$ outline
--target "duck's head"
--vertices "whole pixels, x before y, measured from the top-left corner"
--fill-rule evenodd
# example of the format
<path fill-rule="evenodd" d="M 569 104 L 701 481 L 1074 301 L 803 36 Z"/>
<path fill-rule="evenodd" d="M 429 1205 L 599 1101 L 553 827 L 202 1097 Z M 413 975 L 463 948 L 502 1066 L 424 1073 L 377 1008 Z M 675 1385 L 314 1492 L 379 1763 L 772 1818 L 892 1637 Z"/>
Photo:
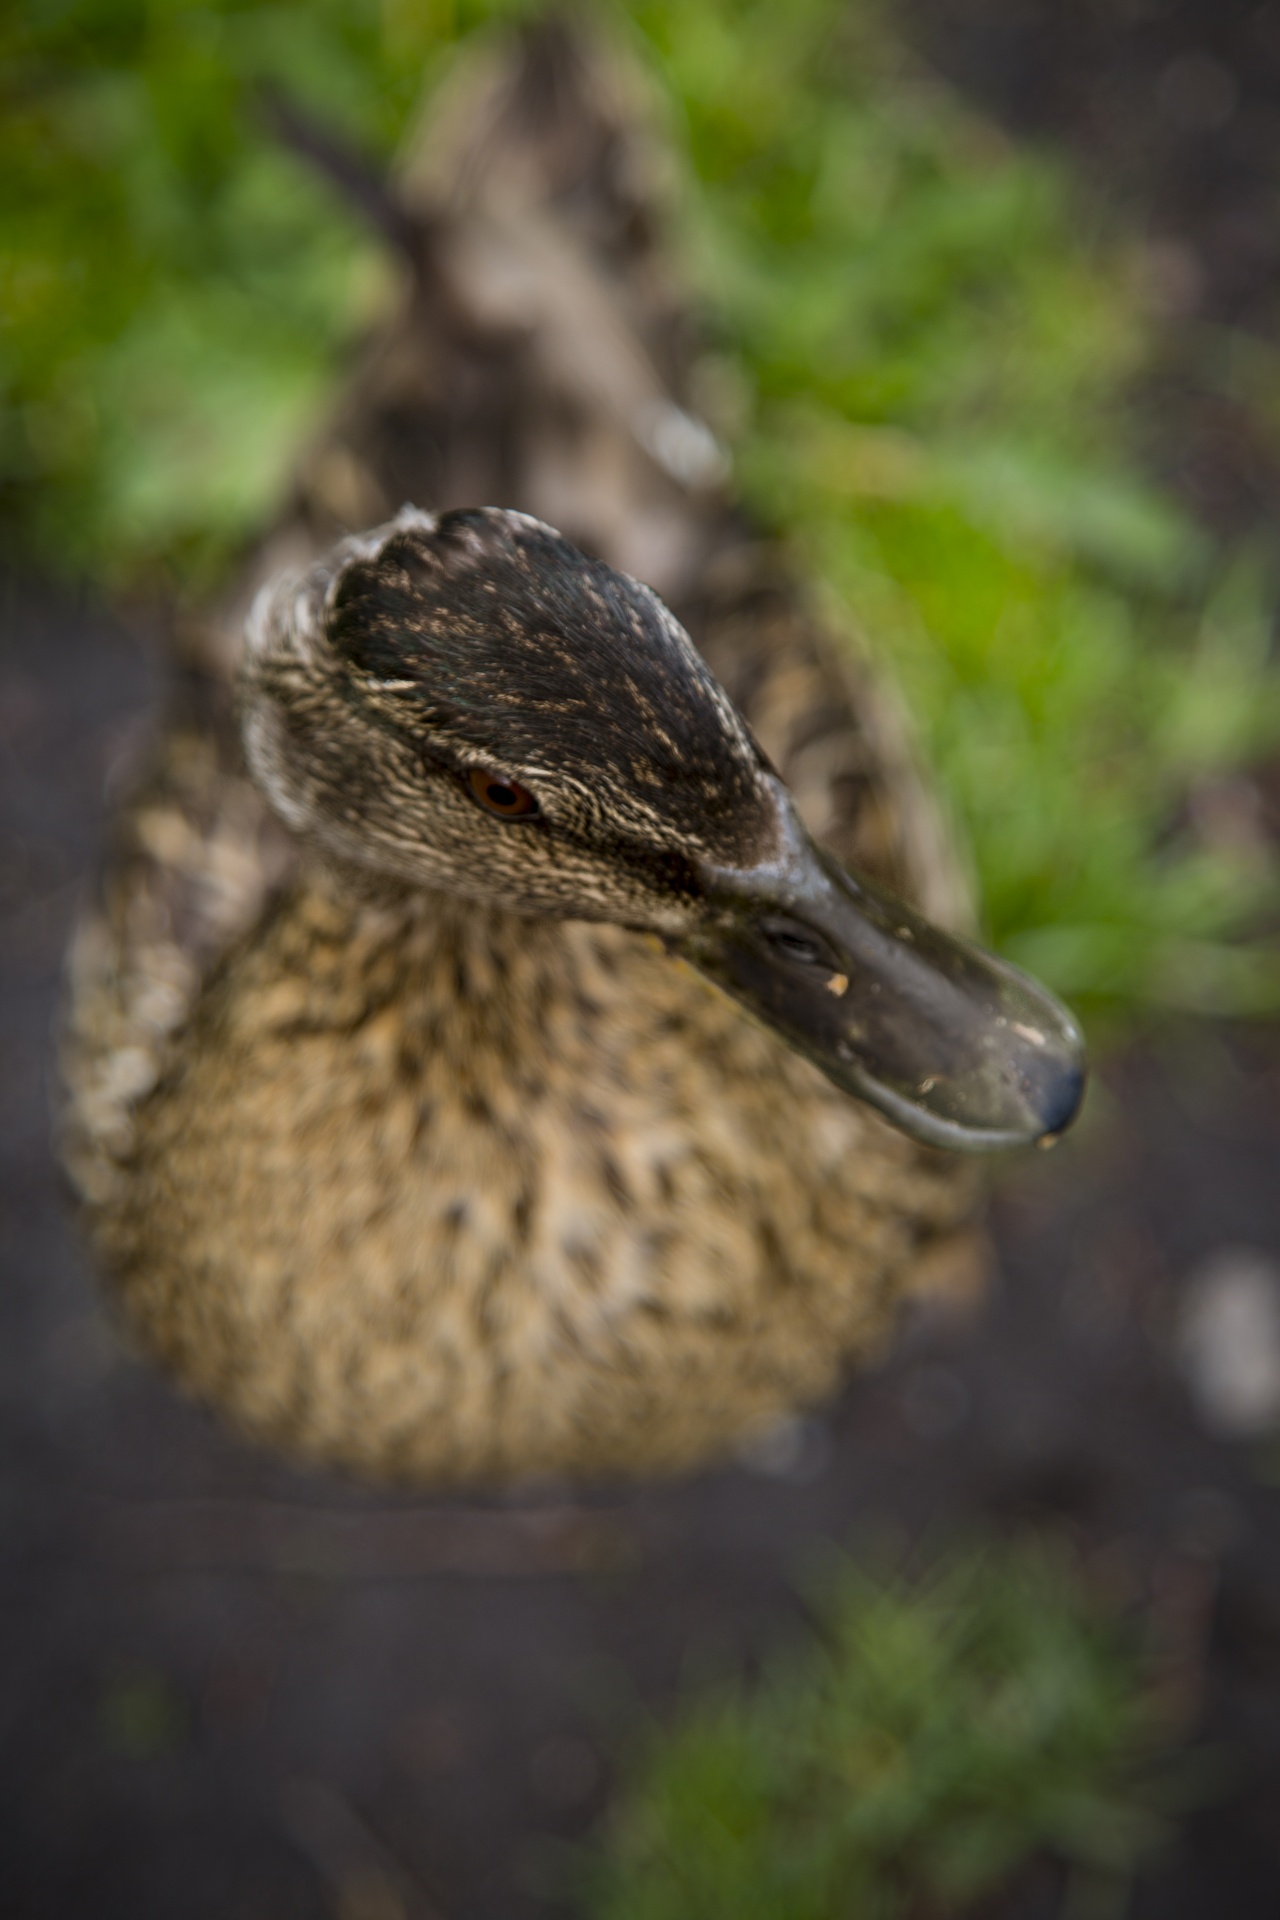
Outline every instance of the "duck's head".
<path fill-rule="evenodd" d="M 982 1151 L 1056 1136 L 1075 1116 L 1084 1082 L 1080 1033 L 1068 1012 L 1023 973 L 938 929 L 873 883 L 848 873 L 807 836 L 788 793 L 679 624 L 649 589 L 580 553 L 553 530 L 519 513 L 488 509 L 432 515 L 407 510 L 389 525 L 344 543 L 308 574 L 283 576 L 262 590 L 250 620 L 243 690 L 245 741 L 254 774 L 289 827 L 339 862 L 530 915 L 603 920 L 652 931 L 811 1059 L 841 1088 L 871 1103 L 907 1132 L 934 1145 Z"/>

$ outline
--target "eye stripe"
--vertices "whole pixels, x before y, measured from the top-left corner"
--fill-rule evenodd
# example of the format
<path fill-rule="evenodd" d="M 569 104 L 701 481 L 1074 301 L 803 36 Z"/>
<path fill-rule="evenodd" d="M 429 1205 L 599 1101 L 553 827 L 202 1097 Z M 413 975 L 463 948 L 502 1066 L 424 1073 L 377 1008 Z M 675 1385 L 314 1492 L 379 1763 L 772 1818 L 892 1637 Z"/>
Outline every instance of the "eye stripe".
<path fill-rule="evenodd" d="M 467 771 L 465 778 L 469 794 L 485 811 L 497 817 L 507 819 L 532 819 L 540 813 L 539 803 L 530 791 L 518 783 L 482 767 L 473 767 Z"/>

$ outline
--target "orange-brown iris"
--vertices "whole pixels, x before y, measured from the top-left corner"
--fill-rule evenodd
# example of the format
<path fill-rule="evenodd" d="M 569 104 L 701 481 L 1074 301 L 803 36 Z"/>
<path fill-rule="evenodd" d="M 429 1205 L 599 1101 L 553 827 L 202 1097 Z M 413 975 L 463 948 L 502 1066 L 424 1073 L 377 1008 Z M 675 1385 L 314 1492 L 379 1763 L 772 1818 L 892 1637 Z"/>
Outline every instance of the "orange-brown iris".
<path fill-rule="evenodd" d="M 469 769 L 466 778 L 469 793 L 487 812 L 505 819 L 527 819 L 539 813 L 539 805 L 534 795 L 518 783 L 482 768 Z"/>

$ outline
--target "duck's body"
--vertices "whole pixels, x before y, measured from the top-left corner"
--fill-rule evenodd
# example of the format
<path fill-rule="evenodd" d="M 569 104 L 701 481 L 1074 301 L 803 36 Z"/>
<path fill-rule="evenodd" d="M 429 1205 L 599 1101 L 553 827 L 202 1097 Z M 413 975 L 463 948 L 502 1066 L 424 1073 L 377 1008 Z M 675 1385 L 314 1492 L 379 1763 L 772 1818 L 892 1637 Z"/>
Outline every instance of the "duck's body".
<path fill-rule="evenodd" d="M 722 876 L 761 872 L 792 805 L 669 615 L 638 589 L 517 516 L 408 516 L 277 589 L 256 623 L 246 676 L 247 766 L 231 710 L 226 642 L 207 643 L 146 780 L 122 815 L 101 901 L 81 927 L 70 974 L 67 1157 L 127 1314 L 148 1348 L 256 1437 L 357 1468 L 434 1480 L 667 1468 L 691 1462 L 834 1383 L 843 1364 L 882 1338 L 893 1299 L 972 1262 L 970 1165 L 906 1138 L 664 945 L 726 978 L 704 935 Z M 891 728 L 713 494 L 686 489 L 684 525 L 665 562 L 694 634 L 816 833 L 843 858 L 951 920 L 961 896 L 921 787 Z M 352 418 L 366 421 L 356 492 L 394 485 L 385 422 L 446 367 L 411 311 L 363 378 L 382 398 L 348 414 L 313 469 L 352 475 Z M 461 601 L 422 602 L 461 583 L 501 607 L 491 712 L 444 647 Z M 509 708 L 535 710 L 512 645 L 544 669 L 548 632 L 566 649 L 566 678 L 541 683 L 543 713 L 577 716 L 567 732 L 512 734 Z M 468 814 L 465 781 L 494 765 L 509 797 L 536 788 L 531 827 Z M 639 464 L 634 525 L 667 525 L 673 481 Z M 312 498 L 284 543 L 299 558 L 328 532 Z M 512 349 L 534 403 L 547 401 L 528 342 Z M 593 607 L 604 592 L 617 630 L 601 654 Z M 411 785 L 420 724 L 429 756 L 420 796 Z M 497 456 L 482 420 L 473 467 Z M 564 578 L 578 583 L 553 619 Z M 544 505 L 531 478 L 521 504 Z"/>
<path fill-rule="evenodd" d="M 911 1145 L 644 937 L 617 928 L 527 919 L 428 893 L 366 903 L 317 877 L 296 887 L 202 999 L 173 1082 L 138 1114 L 134 1165 L 104 1239 L 130 1315 L 168 1365 L 258 1437 L 373 1470 L 441 1480 L 685 1465 L 784 1408 L 829 1391 L 845 1358 L 882 1336 L 890 1303 L 921 1253 L 963 1218 L 970 1196 L 946 1157 Z"/>

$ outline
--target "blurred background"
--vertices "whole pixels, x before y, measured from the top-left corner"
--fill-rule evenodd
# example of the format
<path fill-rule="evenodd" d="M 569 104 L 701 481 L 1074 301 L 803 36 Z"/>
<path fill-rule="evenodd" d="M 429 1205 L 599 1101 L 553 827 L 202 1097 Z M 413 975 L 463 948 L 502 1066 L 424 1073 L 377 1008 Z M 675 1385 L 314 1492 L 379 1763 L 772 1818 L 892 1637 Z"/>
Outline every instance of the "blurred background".
<path fill-rule="evenodd" d="M 704 328 L 698 403 L 732 457 L 738 492 L 898 683 L 980 882 L 988 937 L 1083 1010 L 1099 1066 L 1084 1120 L 1060 1151 L 1003 1168 L 992 1200 L 999 1278 L 982 1303 L 908 1319 L 891 1362 L 727 1468 L 672 1486 L 446 1502 L 374 1493 L 250 1453 L 126 1356 L 74 1241 L 49 1146 L 50 1038 L 63 945 L 117 775 L 156 701 L 173 621 L 217 592 L 272 515 L 398 271 L 388 239 L 295 137 L 303 124 L 368 193 L 459 58 L 530 8 L 435 0 L 12 0 L 0 18 L 0 1422 L 0 1869 L 6 1913 L 52 1920 L 417 1920 L 597 1914 L 628 1920 L 1145 1916 L 1273 1920 L 1280 1909 L 1280 776 L 1280 537 L 1280 5 L 1179 0 L 644 0 L 591 10 L 646 75 L 670 157 L 671 248 Z"/>

